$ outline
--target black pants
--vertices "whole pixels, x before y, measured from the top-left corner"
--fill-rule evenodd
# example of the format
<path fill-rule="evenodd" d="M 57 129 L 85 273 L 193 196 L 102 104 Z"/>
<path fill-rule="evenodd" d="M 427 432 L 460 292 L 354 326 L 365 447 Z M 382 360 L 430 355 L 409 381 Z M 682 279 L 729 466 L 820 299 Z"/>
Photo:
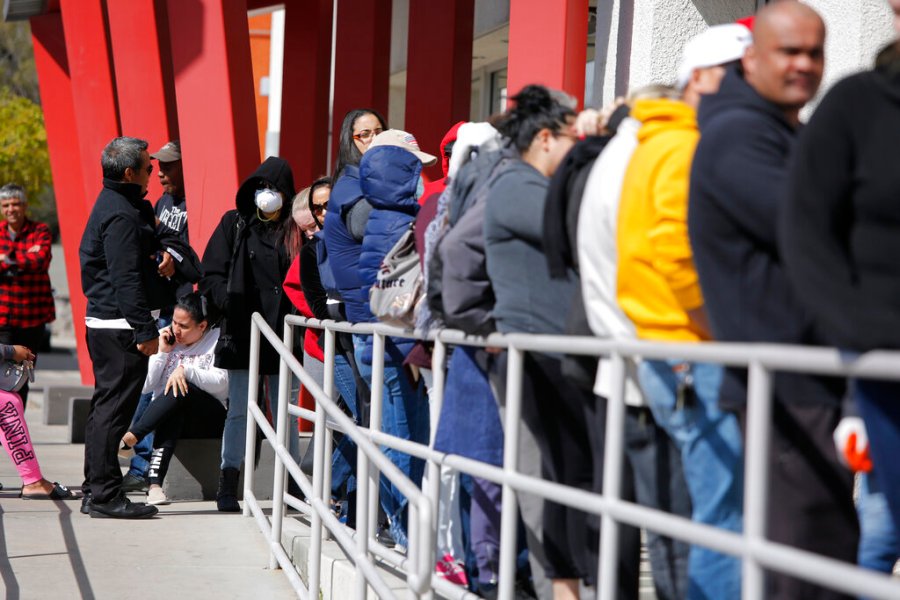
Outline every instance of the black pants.
<path fill-rule="evenodd" d="M 85 481 L 82 486 L 84 493 L 92 493 L 94 502 L 103 503 L 109 501 L 119 494 L 122 480 L 117 453 L 121 438 L 126 432 L 136 408 L 147 372 L 148 358 L 137 350 L 133 330 L 97 329 L 87 328 L 86 340 L 94 371 L 95 388 L 90 407 L 85 430 L 85 458 L 84 465 Z"/>
<path fill-rule="evenodd" d="M 606 400 L 574 385 L 562 373 L 560 359 L 530 352 L 525 358 L 523 383 L 522 416 L 540 446 L 543 475 L 548 479 L 597 493 L 602 490 L 606 413 Z M 551 578 L 584 579 L 589 583 L 595 582 L 598 562 L 599 517 L 552 502 L 544 502 L 543 542 L 547 560 L 547 576 Z M 639 530 L 624 525 L 620 533 L 619 572 L 618 598 L 638 598 L 639 553 L 640 545 Z M 629 465 L 623 468 L 623 495 L 626 500 L 633 500 L 634 483 Z"/>
<path fill-rule="evenodd" d="M 164 395 L 154 398 L 139 421 L 131 429 L 131 433 L 140 440 L 150 433 L 155 431 L 154 444 L 148 475 L 150 483 L 154 485 L 161 485 L 165 477 L 178 440 L 182 437 L 189 438 L 214 439 L 221 438 L 223 432 L 226 410 L 221 402 L 192 383 L 188 383 L 188 394 L 175 396 L 174 388 Z"/>
<path fill-rule="evenodd" d="M 854 564 L 856 560 L 859 532 L 857 517 L 852 498 L 853 474 L 838 462 L 831 434 L 841 418 L 838 406 L 787 404 L 776 401 L 773 405 L 773 426 L 769 460 L 770 486 L 767 533 L 770 540 Z M 768 572 L 766 599 L 801 600 L 849 600 L 852 596 L 824 589 L 816 585 L 785 575 Z M 738 412 L 742 427 L 746 427 L 746 407 Z"/>
<path fill-rule="evenodd" d="M 35 327 L 24 328 L 6 327 L 0 327 L 0 344 L 9 345 L 21 345 L 27 347 L 37 356 L 43 342 L 43 337 L 45 328 L 43 324 Z M 29 383 L 26 379 L 25 383 L 18 393 L 22 399 L 23 406 L 23 410 L 27 403 L 29 388 Z M 36 357 L 35 366 L 37 361 Z"/>

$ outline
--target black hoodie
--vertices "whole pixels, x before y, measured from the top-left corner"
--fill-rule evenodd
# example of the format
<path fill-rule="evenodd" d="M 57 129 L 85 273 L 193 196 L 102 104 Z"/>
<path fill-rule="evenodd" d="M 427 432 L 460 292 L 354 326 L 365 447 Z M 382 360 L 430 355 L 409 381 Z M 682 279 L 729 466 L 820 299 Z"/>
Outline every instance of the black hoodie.
<path fill-rule="evenodd" d="M 862 351 L 880 348 L 900 349 L 900 172 L 897 161 L 898 133 L 900 129 L 900 54 L 895 47 L 882 54 L 885 61 L 873 71 L 857 74 L 837 83 L 825 97 L 800 138 L 790 175 L 788 196 L 781 225 L 780 238 L 789 275 L 800 299 L 809 307 L 828 334 L 831 344 Z"/>
<path fill-rule="evenodd" d="M 269 324 L 280 336 L 285 315 L 291 311 L 291 305 L 281 289 L 290 263 L 282 241 L 281 228 L 291 214 L 291 201 L 295 193 L 292 171 L 287 162 L 278 157 L 268 157 L 254 173 L 243 182 L 236 195 L 236 209 L 226 212 L 209 240 L 202 261 L 204 273 L 199 288 L 225 316 L 216 353 L 216 366 L 228 369 L 246 369 L 249 365 L 249 342 L 252 312 L 260 312 Z M 277 221 L 265 222 L 258 218 L 254 197 L 262 182 L 273 185 L 283 195 L 283 205 Z M 262 343 L 260 358 L 260 374 L 275 374 L 278 369 L 277 355 L 269 344 Z"/>
<path fill-rule="evenodd" d="M 713 335 L 717 341 L 744 342 L 762 342 L 817 345 L 825 342 L 813 321 L 794 294 L 781 261 L 777 235 L 778 216 L 783 200 L 788 161 L 797 133 L 778 107 L 760 96 L 734 68 L 724 78 L 718 94 L 704 97 L 697 112 L 701 136 L 692 165 L 688 217 L 689 235 Z M 779 400 L 802 403 L 839 403 L 843 387 L 832 380 L 779 373 L 775 379 L 775 394 Z M 733 406 L 743 402 L 746 396 L 746 370 L 728 369 L 721 393 L 722 404 Z"/>

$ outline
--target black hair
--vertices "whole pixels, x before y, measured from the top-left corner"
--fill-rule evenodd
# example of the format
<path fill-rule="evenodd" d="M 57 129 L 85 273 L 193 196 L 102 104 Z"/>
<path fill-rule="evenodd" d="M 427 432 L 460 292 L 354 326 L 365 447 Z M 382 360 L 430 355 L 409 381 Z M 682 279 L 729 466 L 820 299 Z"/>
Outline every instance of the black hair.
<path fill-rule="evenodd" d="M 347 165 L 357 165 L 361 162 L 362 155 L 354 142 L 353 135 L 353 127 L 357 119 L 368 114 L 374 115 L 379 121 L 383 130 L 387 130 L 387 123 L 380 113 L 373 109 L 363 108 L 352 110 L 345 115 L 341 127 L 339 137 L 339 145 L 337 161 L 335 169 L 332 175 L 332 181 L 337 182 L 343 171 Z"/>
<path fill-rule="evenodd" d="M 214 310 L 213 303 L 209 302 L 200 292 L 194 291 L 180 297 L 175 304 L 175 308 L 184 310 L 189 314 L 192 320 L 199 324 L 205 320 L 210 328 L 217 320 L 214 314 Z"/>
<path fill-rule="evenodd" d="M 454 140 L 449 141 L 444 147 L 444 153 L 447 157 L 451 157 L 452 156 L 453 148 L 456 142 L 455 138 Z"/>
<path fill-rule="evenodd" d="M 316 211 L 313 202 L 313 197 L 314 193 L 318 188 L 327 186 L 328 187 L 332 186 L 332 178 L 327 176 L 322 176 L 317 179 L 311 184 L 308 199 L 308 207 L 314 221 L 318 226 L 320 230 L 324 229 L 323 223 L 319 219 L 316 214 Z"/>
<path fill-rule="evenodd" d="M 495 126 L 521 154 L 530 147 L 535 136 L 544 128 L 556 133 L 565 125 L 567 117 L 575 117 L 575 101 L 569 96 L 556 90 L 552 90 L 540 85 L 528 85 L 512 98 L 516 105 L 494 121 Z"/>

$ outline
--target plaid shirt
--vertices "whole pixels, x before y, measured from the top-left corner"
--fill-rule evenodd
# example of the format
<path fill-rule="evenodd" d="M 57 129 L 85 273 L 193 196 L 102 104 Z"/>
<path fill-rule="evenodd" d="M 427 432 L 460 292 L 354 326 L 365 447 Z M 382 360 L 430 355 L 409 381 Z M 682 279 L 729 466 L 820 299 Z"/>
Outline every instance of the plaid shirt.
<path fill-rule="evenodd" d="M 7 221 L 0 222 L 0 254 L 7 258 L 0 263 L 0 326 L 5 327 L 25 328 L 38 326 L 55 320 L 55 308 L 48 271 L 51 259 L 51 234 L 47 225 L 26 219 L 15 240 L 11 239 Z"/>

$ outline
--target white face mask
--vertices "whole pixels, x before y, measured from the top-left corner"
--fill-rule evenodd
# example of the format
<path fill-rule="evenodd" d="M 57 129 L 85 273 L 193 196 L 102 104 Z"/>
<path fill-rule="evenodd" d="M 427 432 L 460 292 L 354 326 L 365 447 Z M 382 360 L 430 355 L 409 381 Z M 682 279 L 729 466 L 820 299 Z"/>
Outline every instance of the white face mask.
<path fill-rule="evenodd" d="M 261 189 L 256 191 L 254 200 L 257 207 L 264 213 L 272 213 L 280 209 L 283 204 L 283 198 L 281 192 L 274 191 L 269 189 Z"/>
<path fill-rule="evenodd" d="M 416 195 L 417 200 L 422 197 L 424 193 L 425 184 L 423 178 L 419 176 L 417 184 Z"/>

